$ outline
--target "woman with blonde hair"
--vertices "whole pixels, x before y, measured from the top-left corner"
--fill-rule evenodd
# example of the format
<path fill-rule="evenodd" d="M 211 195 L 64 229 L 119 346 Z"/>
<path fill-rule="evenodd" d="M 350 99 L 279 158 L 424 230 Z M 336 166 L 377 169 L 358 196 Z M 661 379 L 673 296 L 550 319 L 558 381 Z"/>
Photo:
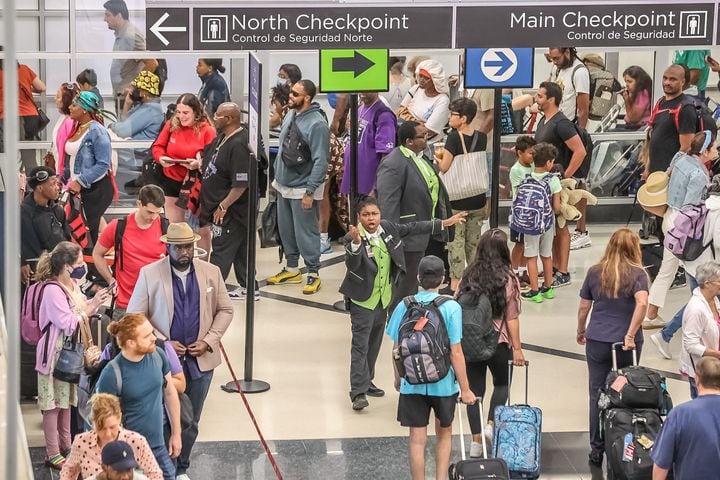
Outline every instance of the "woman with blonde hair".
<path fill-rule="evenodd" d="M 80 475 L 83 480 L 103 472 L 101 454 L 103 448 L 107 443 L 118 440 L 128 443 L 132 449 L 137 462 L 146 477 L 150 480 L 163 480 L 163 474 L 146 439 L 140 434 L 123 428 L 121 423 L 122 413 L 118 397 L 110 394 L 98 393 L 92 396 L 92 430 L 75 436 L 72 446 L 72 451 L 61 471 L 60 480 L 76 480 Z"/>
<path fill-rule="evenodd" d="M 66 338 L 74 335 L 79 323 L 96 312 L 107 296 L 107 291 L 103 290 L 97 293 L 93 299 L 88 301 L 80 290 L 79 283 L 87 271 L 80 246 L 63 240 L 49 253 L 43 253 L 39 260 L 36 271 L 36 280 L 51 282 L 44 287 L 38 313 L 39 327 L 43 333 L 36 346 L 36 364 L 35 368 L 38 373 L 38 404 L 42 413 L 47 456 L 45 463 L 48 467 L 60 470 L 65 462 L 71 444 L 70 423 L 70 408 L 77 405 L 77 385 L 54 378 L 53 372 Z"/>
<path fill-rule="evenodd" d="M 580 292 L 581 299 L 578 312 L 577 343 L 585 346 L 589 377 L 589 423 L 591 451 L 589 455 L 590 463 L 601 466 L 604 448 L 599 429 L 599 412 L 598 403 L 599 393 L 612 366 L 612 345 L 619 342 L 623 343 L 623 351 L 617 354 L 618 367 L 632 365 L 632 353 L 628 350 L 636 349 L 639 358 L 643 341 L 641 325 L 648 305 L 648 277 L 642 265 L 639 237 L 626 227 L 613 232 L 601 261 L 589 269 Z M 591 308 L 590 322 L 586 321 Z"/>

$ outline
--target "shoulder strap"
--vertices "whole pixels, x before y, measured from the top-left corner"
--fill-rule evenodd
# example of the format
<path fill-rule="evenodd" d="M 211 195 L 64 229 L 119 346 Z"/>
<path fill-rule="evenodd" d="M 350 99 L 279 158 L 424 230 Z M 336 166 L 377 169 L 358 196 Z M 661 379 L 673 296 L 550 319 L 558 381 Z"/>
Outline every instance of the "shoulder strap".
<path fill-rule="evenodd" d="M 126 228 L 129 215 L 127 217 L 123 217 L 118 219 L 114 238 L 114 251 L 116 267 L 114 270 L 116 272 L 119 270 L 124 270 L 123 266 L 122 243 L 122 239 Z"/>
<path fill-rule="evenodd" d="M 581 61 L 580 60 L 581 63 L 575 66 L 572 71 L 571 74 L 571 83 L 573 87 L 573 90 L 577 96 L 577 92 L 575 88 L 575 84 L 574 77 L 577 71 L 581 68 L 585 68 L 587 69 L 586 65 Z"/>
<path fill-rule="evenodd" d="M 471 153 L 475 151 L 474 150 L 476 146 L 479 139 L 479 133 L 481 133 L 477 130 L 475 130 L 473 134 L 473 137 L 470 150 Z"/>
<path fill-rule="evenodd" d="M 406 296 L 403 300 L 405 307 L 409 309 L 411 304 L 414 303 L 416 303 L 415 299 L 413 295 L 409 295 L 411 296 Z"/>
<path fill-rule="evenodd" d="M 161 234 L 163 235 L 167 234 L 168 229 L 170 222 L 168 218 L 163 216 L 160 218 Z"/>
<path fill-rule="evenodd" d="M 446 295 L 439 295 L 439 296 L 432 300 L 432 304 L 438 307 L 450 300 L 452 300 L 452 298 Z"/>
<path fill-rule="evenodd" d="M 163 364 L 162 359 L 156 348 L 151 355 L 154 362 L 157 368 L 162 372 L 162 368 Z"/>
<path fill-rule="evenodd" d="M 116 380 L 117 396 L 121 398 L 122 386 L 122 374 L 121 369 L 118 363 L 119 356 L 116 356 L 108 363 L 112 368 L 114 372 Z"/>

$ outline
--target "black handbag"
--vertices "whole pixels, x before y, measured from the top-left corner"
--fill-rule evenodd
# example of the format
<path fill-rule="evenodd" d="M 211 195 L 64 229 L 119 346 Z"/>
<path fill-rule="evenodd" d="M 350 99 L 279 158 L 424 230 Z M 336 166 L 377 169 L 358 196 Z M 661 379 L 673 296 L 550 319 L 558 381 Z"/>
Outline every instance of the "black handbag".
<path fill-rule="evenodd" d="M 38 113 L 38 131 L 42 131 L 43 130 L 47 127 L 50 122 L 49 118 L 42 108 L 38 107 L 37 109 Z"/>
<path fill-rule="evenodd" d="M 275 247 L 280 245 L 279 230 L 277 220 L 277 201 L 270 201 L 267 205 L 262 214 L 260 224 L 258 230 L 261 248 Z"/>
<path fill-rule="evenodd" d="M 67 337 L 61 350 L 59 356 L 52 374 L 55 379 L 73 384 L 79 384 L 81 375 L 84 373 L 84 348 L 83 344 L 79 339 L 79 327 L 72 335 Z"/>

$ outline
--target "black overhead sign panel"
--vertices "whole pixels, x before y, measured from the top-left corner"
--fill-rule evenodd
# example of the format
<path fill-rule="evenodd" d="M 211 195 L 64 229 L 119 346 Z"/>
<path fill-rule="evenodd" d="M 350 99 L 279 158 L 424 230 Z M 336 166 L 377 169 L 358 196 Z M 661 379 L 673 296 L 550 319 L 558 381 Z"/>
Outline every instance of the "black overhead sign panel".
<path fill-rule="evenodd" d="M 195 50 L 295 50 L 342 48 L 452 48 L 452 7 L 420 7 L 406 8 L 362 7 L 358 8 L 328 7 L 324 8 L 193 8 L 193 45 Z"/>
<path fill-rule="evenodd" d="M 635 4 L 629 1 L 622 4 L 543 6 L 503 6 L 457 7 L 457 35 L 456 40 L 458 48 L 488 47 L 503 47 L 572 46 L 580 47 L 599 46 L 657 46 L 712 45 L 715 21 L 715 3 L 687 3 L 679 0 L 674 4 Z"/>

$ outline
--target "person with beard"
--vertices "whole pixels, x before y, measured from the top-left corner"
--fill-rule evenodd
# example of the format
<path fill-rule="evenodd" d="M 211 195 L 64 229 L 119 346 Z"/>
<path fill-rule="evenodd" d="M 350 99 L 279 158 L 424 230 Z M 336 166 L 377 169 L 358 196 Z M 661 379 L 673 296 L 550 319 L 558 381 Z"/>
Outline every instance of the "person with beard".
<path fill-rule="evenodd" d="M 193 406 L 193 423 L 182 432 L 182 446 L 177 463 L 177 476 L 182 479 L 190 465 L 190 454 L 198 434 L 198 426 L 215 368 L 221 364 L 220 341 L 233 319 L 233 309 L 220 269 L 215 265 L 194 258 L 195 244 L 201 237 L 194 233 L 188 223 L 170 223 L 166 234 L 159 239 L 167 245 L 168 256 L 142 268 L 127 308 L 128 313 L 141 313 L 151 319 L 152 327 L 165 339 L 170 341 L 181 361 L 186 379 L 186 392 Z"/>
<path fill-rule="evenodd" d="M 318 220 L 319 203 L 323 199 L 324 185 L 330 148 L 330 131 L 326 117 L 318 103 L 313 101 L 317 90 L 313 81 L 304 79 L 292 85 L 291 94 L 288 106 L 292 111 L 284 118 L 280 138 L 280 147 L 275 162 L 275 178 L 273 185 L 277 192 L 278 227 L 287 262 L 285 268 L 267 280 L 267 285 L 299 284 L 303 281 L 298 266 L 301 254 L 308 269 L 307 281 L 303 289 L 303 294 L 315 294 L 320 288 L 321 282 L 319 277 L 320 261 L 320 234 Z"/>
<path fill-rule="evenodd" d="M 562 166 L 564 178 L 572 178 L 581 168 L 586 155 L 586 149 L 575 126 L 559 108 L 564 94 L 561 89 L 556 83 L 547 81 L 541 83 L 535 98 L 538 108 L 544 115 L 538 125 L 535 138 L 538 143 L 548 143 L 556 147 L 559 152 L 555 162 Z M 553 245 L 554 280 L 553 284 L 555 288 L 570 285 L 571 280 L 568 268 L 570 248 L 570 237 L 567 225 L 557 229 Z M 589 165 L 583 167 L 588 170 Z"/>
<path fill-rule="evenodd" d="M 166 356 L 162 349 L 156 349 L 154 329 L 146 316 L 141 314 L 129 314 L 110 324 L 107 331 L 116 338 L 121 351 L 101 373 L 96 386 L 96 393 L 108 393 L 119 397 L 122 411 L 123 427 L 141 434 L 145 437 L 163 473 L 164 480 L 175 480 L 176 469 L 171 458 L 177 458 L 181 451 L 180 405 L 178 394 L 170 374 L 170 365 Z M 169 441 L 169 448 L 165 444 L 163 434 L 163 406 L 168 408 L 172 432 Z M 118 383 L 118 375 L 123 383 Z"/>

